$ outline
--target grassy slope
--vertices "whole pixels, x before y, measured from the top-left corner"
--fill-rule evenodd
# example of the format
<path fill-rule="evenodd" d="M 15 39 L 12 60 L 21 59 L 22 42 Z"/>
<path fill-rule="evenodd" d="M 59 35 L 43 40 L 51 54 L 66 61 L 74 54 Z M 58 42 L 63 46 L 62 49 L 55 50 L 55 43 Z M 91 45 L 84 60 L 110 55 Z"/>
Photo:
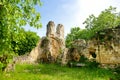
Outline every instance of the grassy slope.
<path fill-rule="evenodd" d="M 84 68 L 73 68 L 63 67 L 58 65 L 52 64 L 45 64 L 33 65 L 29 65 L 25 64 L 23 65 L 16 65 L 16 70 L 13 72 L 6 73 L 0 74 L 0 80 L 109 80 L 109 78 L 113 76 L 112 72 L 108 70 L 96 68 L 92 69 L 83 67 Z"/>

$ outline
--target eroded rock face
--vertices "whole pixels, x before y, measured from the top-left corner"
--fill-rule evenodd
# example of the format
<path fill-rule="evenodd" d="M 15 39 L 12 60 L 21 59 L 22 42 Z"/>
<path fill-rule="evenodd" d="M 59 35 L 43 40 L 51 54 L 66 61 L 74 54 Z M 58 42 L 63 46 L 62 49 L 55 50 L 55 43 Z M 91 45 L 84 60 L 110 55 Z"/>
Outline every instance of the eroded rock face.
<path fill-rule="evenodd" d="M 55 35 L 55 25 L 53 21 L 49 21 L 47 25 L 47 31 L 46 36 L 49 37 L 54 37 Z"/>
<path fill-rule="evenodd" d="M 47 59 L 49 54 L 48 49 L 48 45 L 49 41 L 46 37 L 42 37 L 37 46 L 31 51 L 29 56 L 33 58 L 35 62 L 36 61 L 40 61 L 41 59 L 41 62 L 47 62 Z"/>
<path fill-rule="evenodd" d="M 72 42 L 72 44 L 73 48 L 69 48 L 69 49 L 66 48 L 64 52 L 64 55 L 62 61 L 63 66 L 64 65 L 71 61 L 77 61 L 75 62 L 79 61 L 82 54 L 82 52 L 86 47 L 86 41 L 82 39 L 78 39 L 80 40 L 76 40 Z"/>
<path fill-rule="evenodd" d="M 27 63 L 31 64 L 34 63 L 35 59 L 34 61 L 34 58 L 33 58 L 28 55 L 21 55 L 23 56 L 14 57 L 13 60 L 14 63 L 18 63 L 22 64 Z"/>
<path fill-rule="evenodd" d="M 62 24 L 58 24 L 56 30 L 56 37 L 60 38 L 58 39 L 61 40 L 61 45 L 62 43 L 61 48 L 62 50 L 65 49 L 65 45 L 64 34 L 64 26 Z"/>
<path fill-rule="evenodd" d="M 71 49 L 65 48 L 65 49 L 62 59 L 62 63 L 61 61 L 62 65 L 66 65 L 67 64 L 71 61 L 76 61 L 77 63 L 80 59 L 80 55 L 81 56 L 79 51 L 75 48 L 69 48 Z"/>
<path fill-rule="evenodd" d="M 102 31 L 98 33 L 99 37 L 98 35 L 98 40 L 97 40 L 99 44 L 98 45 L 96 49 L 96 53 L 98 56 L 97 57 L 97 61 L 100 61 L 98 62 L 105 64 L 103 63 L 108 64 L 112 64 L 110 63 L 115 64 L 120 64 L 120 28 L 114 28 L 112 29 L 107 29 Z"/>
<path fill-rule="evenodd" d="M 58 24 L 56 29 L 56 33 L 57 37 L 58 37 L 63 40 L 64 40 L 64 26 L 62 24 Z"/>
<path fill-rule="evenodd" d="M 67 53 L 64 53 L 64 56 L 62 61 L 64 65 L 65 64 L 71 60 L 78 61 L 80 59 L 81 55 L 83 55 L 87 58 L 91 60 L 95 60 L 100 63 L 103 64 L 120 64 L 120 27 L 116 27 L 118 28 L 108 29 L 98 32 L 100 33 L 95 35 L 97 36 L 92 39 L 87 41 L 80 39 L 81 40 L 76 40 L 72 43 L 73 47 L 72 49 L 68 49 Z"/>
<path fill-rule="evenodd" d="M 64 39 L 64 28 L 62 24 L 59 24 L 57 27 L 56 34 L 54 30 L 55 26 L 54 22 L 50 21 L 47 25 L 47 28 L 46 37 L 44 37 L 42 38 L 37 46 L 38 47 L 36 47 L 31 51 L 30 56 L 34 59 L 36 60 L 34 61 L 49 62 L 55 62 L 58 56 L 63 53 L 63 50 L 65 46 Z"/>
<path fill-rule="evenodd" d="M 71 62 L 72 61 L 79 61 L 80 59 L 80 55 L 77 49 L 76 48 L 72 48 L 68 50 L 68 56 Z"/>
<path fill-rule="evenodd" d="M 81 49 L 81 53 L 85 55 L 88 59 L 97 59 L 95 60 L 103 64 L 120 64 L 120 28 L 114 28 L 112 29 L 108 29 L 101 31 L 97 34 L 96 34 L 97 36 L 92 39 L 87 41 L 86 47 L 83 49 Z M 76 41 L 79 47 L 80 46 L 83 45 L 81 46 L 85 45 L 81 43 L 82 42 Z"/>
<path fill-rule="evenodd" d="M 89 59 L 94 58 L 99 62 L 105 64 L 120 64 L 120 27 L 113 29 L 102 31 L 106 33 L 99 33 L 99 36 L 96 37 L 90 40 L 86 41 L 82 39 L 77 40 L 73 42 L 73 48 L 70 49 L 66 48 L 65 49 L 64 32 L 64 26 L 62 24 L 58 24 L 57 28 L 55 33 L 55 26 L 54 22 L 50 21 L 47 25 L 47 28 L 46 37 L 42 37 L 41 39 L 35 48 L 31 51 L 29 55 L 27 55 L 21 56 L 17 58 L 16 56 L 15 61 L 18 62 L 22 62 L 20 63 L 28 62 L 26 63 L 39 62 L 56 62 L 58 58 L 63 65 L 64 65 L 68 63 L 70 61 L 79 61 L 81 56 L 82 55 L 83 55 Z"/>
<path fill-rule="evenodd" d="M 66 48 L 65 47 L 64 52 L 62 55 L 62 59 L 61 63 L 62 65 L 66 65 L 68 62 L 69 61 L 68 52 L 68 50 L 70 49 Z"/>

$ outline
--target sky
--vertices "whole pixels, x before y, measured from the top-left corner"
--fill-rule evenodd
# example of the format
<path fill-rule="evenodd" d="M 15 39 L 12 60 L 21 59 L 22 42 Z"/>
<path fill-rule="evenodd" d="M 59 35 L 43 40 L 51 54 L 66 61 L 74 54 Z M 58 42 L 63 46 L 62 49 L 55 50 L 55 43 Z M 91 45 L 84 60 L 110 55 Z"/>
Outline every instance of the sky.
<path fill-rule="evenodd" d="M 36 32 L 37 32 L 37 34 L 41 37 L 46 35 L 46 26 L 49 21 L 54 21 L 56 27 L 58 23 L 59 24 L 63 24 L 64 25 L 65 35 L 66 36 L 69 32 L 70 34 L 70 29 L 74 27 L 81 27 L 79 28 L 83 29 L 85 28 L 85 24 L 84 26 L 83 23 L 86 19 L 87 17 L 88 19 L 89 15 L 94 14 L 96 16 L 97 16 L 101 13 L 100 12 L 106 9 L 110 6 L 116 7 L 119 12 L 120 12 L 120 0 L 41 0 L 41 1 L 43 5 L 40 7 L 37 6 L 36 9 L 41 14 L 41 18 L 42 28 L 39 29 L 35 29 L 28 26 L 30 25 L 27 25 L 26 30 L 30 30 Z"/>

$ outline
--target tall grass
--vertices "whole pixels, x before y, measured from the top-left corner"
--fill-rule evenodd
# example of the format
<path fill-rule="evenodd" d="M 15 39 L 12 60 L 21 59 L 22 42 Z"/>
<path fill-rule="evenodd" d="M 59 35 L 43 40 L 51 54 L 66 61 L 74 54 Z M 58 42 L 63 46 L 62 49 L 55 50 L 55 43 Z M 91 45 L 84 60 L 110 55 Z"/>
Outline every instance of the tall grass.
<path fill-rule="evenodd" d="M 4 73 L 0 73 L 0 80 L 110 80 L 110 78 L 114 77 L 113 73 L 109 70 L 102 69 L 98 68 L 93 68 L 93 69 L 86 67 L 74 67 L 70 68 L 66 66 L 63 67 L 59 65 L 53 64 L 45 64 L 29 65 L 31 64 L 27 65 L 29 64 L 19 65 L 17 63 L 16 68 L 14 72 Z"/>

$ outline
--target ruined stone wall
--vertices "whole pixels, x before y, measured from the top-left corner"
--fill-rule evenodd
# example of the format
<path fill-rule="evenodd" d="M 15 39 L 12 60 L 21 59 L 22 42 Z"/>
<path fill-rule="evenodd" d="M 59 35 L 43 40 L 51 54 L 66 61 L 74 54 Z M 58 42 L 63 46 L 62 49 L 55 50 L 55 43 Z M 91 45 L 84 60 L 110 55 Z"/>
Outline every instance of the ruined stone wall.
<path fill-rule="evenodd" d="M 98 32 L 95 38 L 89 41 L 88 42 L 88 48 L 89 48 L 95 49 L 95 52 L 97 56 L 96 59 L 97 61 L 104 64 L 104 63 L 107 64 L 119 64 L 120 62 L 120 28 L 115 28 L 113 29 L 108 29 Z M 90 58 L 90 54 L 88 57 Z M 90 51 L 89 49 L 88 51 Z"/>
<path fill-rule="evenodd" d="M 116 27 L 118 28 L 108 29 L 106 29 L 97 33 L 95 37 L 90 40 L 84 41 L 86 40 L 80 39 L 75 41 L 74 40 L 72 44 L 75 49 L 77 49 L 78 52 L 75 53 L 78 54 L 77 53 L 81 56 L 82 55 L 86 56 L 89 59 L 94 59 L 99 62 L 103 64 L 120 64 L 120 27 Z M 73 53 L 74 55 L 75 51 L 71 52 L 70 53 L 71 54 Z M 68 52 L 69 53 L 69 49 Z"/>
<path fill-rule="evenodd" d="M 77 40 L 73 42 L 73 44 L 74 48 L 68 49 L 69 48 L 65 48 L 64 31 L 64 26 L 62 24 L 58 24 L 55 33 L 55 25 L 53 21 L 49 21 L 51 22 L 48 22 L 47 27 L 46 37 L 42 37 L 41 39 L 35 48 L 31 51 L 29 55 L 27 55 L 24 57 L 21 56 L 14 60 L 19 62 L 19 59 L 22 62 L 41 62 L 56 62 L 58 58 L 61 58 L 61 62 L 62 64 L 66 64 L 71 60 L 78 61 L 80 60 L 80 56 L 83 55 L 90 59 L 93 58 L 97 60 L 98 62 L 108 64 L 116 64 L 120 63 L 120 27 L 119 27 L 112 29 L 108 29 L 98 32 L 94 38 L 90 40 L 86 41 L 82 39 Z"/>
<path fill-rule="evenodd" d="M 99 48 L 98 46 L 99 50 L 97 51 L 97 55 L 98 54 L 100 55 L 98 57 L 100 58 L 97 58 L 98 61 L 102 63 L 106 63 L 110 64 L 108 63 L 115 64 L 120 63 L 120 28 L 116 28 L 114 29 L 110 29 L 102 31 L 106 34 L 100 34 L 100 32 L 98 37 L 99 39 L 98 38 L 99 45 L 98 43 Z M 100 38 L 102 35 L 103 39 Z"/>

